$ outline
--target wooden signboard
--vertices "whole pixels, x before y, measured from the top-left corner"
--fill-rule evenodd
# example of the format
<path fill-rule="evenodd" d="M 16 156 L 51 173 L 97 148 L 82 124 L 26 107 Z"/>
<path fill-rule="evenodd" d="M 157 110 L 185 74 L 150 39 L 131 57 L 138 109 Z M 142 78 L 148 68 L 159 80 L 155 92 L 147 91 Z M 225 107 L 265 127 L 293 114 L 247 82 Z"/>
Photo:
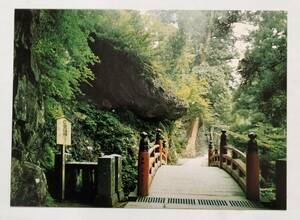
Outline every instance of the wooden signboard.
<path fill-rule="evenodd" d="M 57 144 L 60 145 L 71 145 L 71 124 L 66 118 L 62 117 L 57 119 Z"/>
<path fill-rule="evenodd" d="M 60 175 L 61 175 L 59 180 L 60 182 L 60 196 L 61 200 L 64 200 L 65 188 L 65 146 L 70 145 L 71 145 L 71 123 L 64 117 L 62 117 L 57 119 L 57 144 L 61 146 L 60 163 Z"/>

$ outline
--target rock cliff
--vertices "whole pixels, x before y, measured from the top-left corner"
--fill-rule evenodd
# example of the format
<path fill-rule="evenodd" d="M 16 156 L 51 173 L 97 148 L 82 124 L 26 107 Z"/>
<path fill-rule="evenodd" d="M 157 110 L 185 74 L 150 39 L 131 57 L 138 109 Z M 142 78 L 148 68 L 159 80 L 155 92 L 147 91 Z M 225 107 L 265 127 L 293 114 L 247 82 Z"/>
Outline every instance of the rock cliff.
<path fill-rule="evenodd" d="M 186 112 L 186 106 L 171 94 L 165 91 L 162 87 L 155 85 L 154 80 L 150 77 L 144 74 L 144 70 L 141 66 L 137 57 L 122 50 L 122 51 L 115 48 L 113 44 L 107 40 L 100 39 L 96 39 L 94 43 L 90 45 L 94 53 L 100 58 L 101 62 L 93 66 L 92 69 L 95 75 L 95 79 L 91 84 L 92 86 L 85 84 L 82 89 L 85 94 L 85 98 L 90 100 L 100 108 L 111 109 L 129 109 L 142 118 L 149 119 L 159 119 L 166 118 L 172 120 L 179 118 Z"/>

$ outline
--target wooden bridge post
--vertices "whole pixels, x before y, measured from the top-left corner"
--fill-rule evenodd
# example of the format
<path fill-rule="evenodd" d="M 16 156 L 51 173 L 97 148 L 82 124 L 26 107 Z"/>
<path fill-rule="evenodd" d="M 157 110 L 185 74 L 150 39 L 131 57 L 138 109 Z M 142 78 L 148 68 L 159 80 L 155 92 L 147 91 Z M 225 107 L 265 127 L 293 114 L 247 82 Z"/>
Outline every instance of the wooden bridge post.
<path fill-rule="evenodd" d="M 210 166 L 211 162 L 211 158 L 213 154 L 213 148 L 212 150 L 213 145 L 211 140 L 209 141 L 208 156 L 208 166 Z"/>
<path fill-rule="evenodd" d="M 148 154 L 149 142 L 148 135 L 146 132 L 142 132 L 141 134 L 141 138 L 139 146 L 138 166 L 138 195 L 141 196 L 146 196 L 148 195 L 149 187 L 149 152 Z"/>
<path fill-rule="evenodd" d="M 162 163 L 162 157 L 163 143 L 163 139 L 164 139 L 162 134 L 162 130 L 158 128 L 157 130 L 156 128 L 156 139 L 155 144 L 158 144 L 159 146 L 159 151 L 160 155 L 159 158 L 161 165 Z"/>
<path fill-rule="evenodd" d="M 281 159 L 276 161 L 276 208 L 282 210 L 286 210 L 286 171 L 287 167 L 286 166 L 286 159 Z"/>
<path fill-rule="evenodd" d="M 249 200 L 255 201 L 259 201 L 259 161 L 257 143 L 255 139 L 257 135 L 253 132 L 250 132 L 248 136 L 250 139 L 248 142 L 248 146 L 246 158 L 246 195 Z"/>
<path fill-rule="evenodd" d="M 222 129 L 221 133 L 222 132 L 220 139 L 220 156 L 219 160 L 220 164 L 219 167 L 222 168 L 223 160 L 223 155 L 227 153 L 227 150 L 225 148 L 227 144 L 227 139 L 226 130 Z"/>

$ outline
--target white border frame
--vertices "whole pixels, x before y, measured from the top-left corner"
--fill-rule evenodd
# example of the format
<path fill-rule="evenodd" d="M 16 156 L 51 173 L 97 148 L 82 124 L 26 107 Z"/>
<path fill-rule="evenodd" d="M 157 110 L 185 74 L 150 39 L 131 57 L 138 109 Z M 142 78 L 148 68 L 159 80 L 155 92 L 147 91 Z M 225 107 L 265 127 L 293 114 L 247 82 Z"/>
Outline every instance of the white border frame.
<path fill-rule="evenodd" d="M 299 202 L 299 194 L 298 181 L 300 181 L 300 174 L 298 167 L 297 159 L 300 154 L 300 140 L 298 131 L 300 106 L 298 102 L 300 91 L 297 87 L 300 85 L 299 66 L 300 43 L 299 42 L 300 16 L 299 3 L 294 0 L 283 0 L 279 1 L 273 0 L 188 0 L 135 0 L 86 0 L 82 1 L 76 0 L 13 0 L 6 2 L 0 2 L 0 25 L 1 29 L 0 40 L 0 132 L 0 220 L 5 219 L 31 219 L 84 219 L 106 219 L 110 218 L 127 219 L 149 219 L 158 218 L 183 219 L 225 219 L 235 217 L 246 219 L 266 219 L 270 218 L 277 219 L 300 219 Z M 14 8 L 49 8 L 96 9 L 155 9 L 230 10 L 288 10 L 288 129 L 288 211 L 231 211 L 209 210 L 163 210 L 125 209 L 83 208 L 22 208 L 10 207 L 10 193 L 9 189 L 10 183 L 11 134 L 13 69 L 13 54 Z"/>

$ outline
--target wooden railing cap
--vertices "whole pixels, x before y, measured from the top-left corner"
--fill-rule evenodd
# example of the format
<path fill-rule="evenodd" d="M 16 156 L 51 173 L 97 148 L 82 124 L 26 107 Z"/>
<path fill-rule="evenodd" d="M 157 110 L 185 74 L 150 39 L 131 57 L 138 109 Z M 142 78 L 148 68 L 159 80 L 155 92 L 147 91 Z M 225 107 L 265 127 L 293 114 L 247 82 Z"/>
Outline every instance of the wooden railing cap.
<path fill-rule="evenodd" d="M 162 134 L 162 130 L 158 128 L 156 130 L 156 141 L 161 140 L 163 140 L 164 139 Z"/>
<path fill-rule="evenodd" d="M 148 136 L 147 132 L 144 131 L 140 133 L 140 135 L 143 139 L 144 138 Z"/>
<path fill-rule="evenodd" d="M 257 145 L 257 141 L 255 140 L 257 136 L 254 132 L 250 132 L 248 135 L 248 137 L 251 139 L 248 141 L 248 145 L 247 152 L 257 152 L 258 150 Z"/>
<path fill-rule="evenodd" d="M 253 140 L 257 137 L 256 133 L 255 133 L 251 131 L 250 133 L 249 131 L 248 137 L 252 140 Z"/>
<path fill-rule="evenodd" d="M 148 134 L 145 132 L 141 132 L 140 134 L 141 138 L 139 146 L 139 151 L 148 151 L 149 147 L 149 143 Z"/>

